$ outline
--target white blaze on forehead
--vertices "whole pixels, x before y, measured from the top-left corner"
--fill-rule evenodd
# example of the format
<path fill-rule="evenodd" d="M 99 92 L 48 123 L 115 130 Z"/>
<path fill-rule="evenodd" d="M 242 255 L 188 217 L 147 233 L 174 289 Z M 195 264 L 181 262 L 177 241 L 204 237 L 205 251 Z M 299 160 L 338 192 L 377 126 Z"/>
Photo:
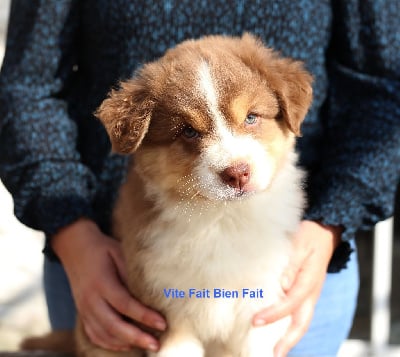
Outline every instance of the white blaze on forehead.
<path fill-rule="evenodd" d="M 198 73 L 199 75 L 199 86 L 200 92 L 203 96 L 206 101 L 209 113 L 211 114 L 213 121 L 215 133 L 218 139 L 222 141 L 232 140 L 232 134 L 229 129 L 228 129 L 223 116 L 219 109 L 219 95 L 212 77 L 211 70 L 207 62 L 203 60 L 200 65 Z"/>
<path fill-rule="evenodd" d="M 220 115 L 218 107 L 218 95 L 212 79 L 210 68 L 207 62 L 203 60 L 200 64 L 198 73 L 199 77 L 199 88 L 201 93 L 206 101 L 209 110 L 211 114 L 216 115 Z"/>

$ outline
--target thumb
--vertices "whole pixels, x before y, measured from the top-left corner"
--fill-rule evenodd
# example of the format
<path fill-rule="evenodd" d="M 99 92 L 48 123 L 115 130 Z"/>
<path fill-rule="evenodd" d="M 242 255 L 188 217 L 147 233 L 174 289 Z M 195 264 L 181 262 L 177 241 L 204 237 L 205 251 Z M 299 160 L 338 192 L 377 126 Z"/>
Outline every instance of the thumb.
<path fill-rule="evenodd" d="M 281 276 L 281 285 L 282 289 L 286 292 L 290 290 L 294 283 L 299 272 L 310 253 L 305 250 L 301 249 L 299 250 L 295 250 L 290 258 L 289 262 L 283 272 Z"/>
<path fill-rule="evenodd" d="M 110 249 L 108 250 L 110 258 L 111 258 L 117 270 L 117 272 L 121 280 L 124 284 L 125 286 L 127 283 L 128 277 L 126 265 L 125 260 L 120 247 L 120 243 L 116 241 L 112 241 L 112 244 L 110 245 Z"/>

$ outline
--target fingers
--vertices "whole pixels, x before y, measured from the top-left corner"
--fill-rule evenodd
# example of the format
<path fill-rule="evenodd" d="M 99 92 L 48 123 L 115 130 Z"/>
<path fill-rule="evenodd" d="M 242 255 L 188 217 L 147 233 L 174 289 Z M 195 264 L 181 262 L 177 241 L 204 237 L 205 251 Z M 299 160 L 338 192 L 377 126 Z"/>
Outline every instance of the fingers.
<path fill-rule="evenodd" d="M 130 317 L 130 318 L 147 326 L 163 331 L 166 329 L 166 323 L 164 319 L 156 312 L 150 309 L 131 297 L 128 293 L 124 292 L 116 292 L 115 295 L 110 297 L 110 301 L 115 308 L 124 315 Z"/>
<path fill-rule="evenodd" d="M 128 276 L 125 262 L 124 257 L 121 251 L 119 242 L 111 240 L 109 240 L 110 247 L 109 251 L 110 257 L 114 264 L 117 270 L 119 276 L 122 281 L 126 286 L 127 283 L 127 276 Z"/>
<path fill-rule="evenodd" d="M 81 317 L 84 330 L 87 336 L 92 343 L 104 349 L 116 351 L 125 351 L 129 350 L 129 344 L 124 344 L 113 336 L 108 333 L 100 325 L 91 323 Z"/>
<path fill-rule="evenodd" d="M 121 315 L 125 315 L 133 320 L 157 329 L 166 329 L 166 322 L 158 313 L 154 312 L 134 299 L 130 294 L 122 281 L 126 275 L 123 258 L 120 252 L 118 243 L 107 239 L 104 243 L 104 248 L 97 261 L 96 270 L 86 269 L 85 284 L 79 284 L 75 297 L 77 297 L 78 307 L 85 331 L 91 342 L 103 348 L 115 351 L 125 351 L 137 347 L 157 352 L 160 343 L 152 336 L 142 331 L 137 327 L 123 319 Z"/>
<path fill-rule="evenodd" d="M 115 350 L 127 350 L 134 346 L 146 349 L 153 351 L 157 351 L 159 347 L 158 341 L 153 337 L 143 332 L 135 326 L 126 322 L 109 306 L 103 301 L 103 300 L 99 300 L 94 306 L 93 309 L 84 320 L 85 332 L 86 330 L 92 342 L 104 348 Z"/>
<path fill-rule="evenodd" d="M 311 254 L 309 250 L 303 249 L 295 252 L 297 253 L 293 255 L 288 265 L 285 269 L 282 275 L 281 281 L 281 285 L 282 289 L 286 292 L 290 290 L 293 284 L 294 283 L 299 272 L 302 267 Z"/>
<path fill-rule="evenodd" d="M 311 320 L 316 302 L 320 294 L 326 275 L 326 269 L 335 247 L 340 236 L 341 228 L 322 226 L 316 222 L 308 221 L 303 221 L 293 240 L 293 256 L 290 257 L 290 261 L 281 278 L 281 286 L 286 295 L 284 299 L 254 316 L 253 321 L 253 325 L 258 326 L 264 325 L 281 319 L 289 315 L 292 317 L 292 323 L 285 335 L 277 345 L 275 349 L 275 356 L 285 356 L 288 352 L 301 338 L 307 330 Z"/>
<path fill-rule="evenodd" d="M 153 337 L 145 333 L 135 326 L 125 321 L 121 315 L 125 315 L 141 323 L 157 329 L 165 329 L 166 324 L 161 316 L 138 302 L 131 296 L 126 287 L 127 277 L 124 259 L 120 249 L 120 243 L 111 239 L 103 234 L 93 222 L 85 220 L 81 220 L 62 231 L 59 235 L 57 252 L 67 272 L 75 302 L 86 333 L 93 343 L 103 348 L 121 351 L 136 346 L 154 351 L 158 350 L 158 341 Z"/>
<path fill-rule="evenodd" d="M 291 257 L 288 265 L 285 269 L 282 275 L 281 282 L 282 289 L 285 291 L 289 291 L 296 279 L 298 273 L 302 268 L 309 258 L 312 253 L 312 248 L 307 241 L 301 240 L 298 238 L 302 233 L 304 229 L 304 225 L 301 225 L 298 233 L 293 242 L 294 246 L 293 253 Z"/>
<path fill-rule="evenodd" d="M 127 290 L 123 286 L 118 284 L 118 281 L 110 281 L 110 284 L 107 288 L 107 300 L 110 305 L 121 314 L 152 328 L 162 331 L 166 329 L 166 323 L 161 315 L 142 304 L 131 296 Z"/>
<path fill-rule="evenodd" d="M 312 300 L 310 300 L 303 304 L 301 308 L 292 318 L 292 322 L 288 330 L 285 335 L 278 343 L 275 347 L 274 352 L 274 357 L 282 357 L 286 356 L 291 349 L 296 345 L 305 334 L 311 322 L 313 314 L 314 308 L 314 304 Z"/>
<path fill-rule="evenodd" d="M 115 280 L 110 279 L 110 285 L 107 290 L 109 297 L 108 301 L 117 311 L 133 320 L 141 323 L 145 325 L 162 331 L 166 329 L 166 323 L 163 317 L 159 314 L 142 304 L 131 296 L 128 291 Z M 115 242 L 114 246 L 110 250 L 110 255 L 119 273 L 125 281 L 127 275 L 126 268 L 122 253 L 119 248 L 119 243 Z"/>
<path fill-rule="evenodd" d="M 80 315 L 85 331 L 91 342 L 103 348 L 118 351 L 129 349 L 130 345 L 129 344 L 114 336 L 107 328 L 107 320 L 111 321 L 113 318 L 110 314 L 110 308 L 100 299 L 102 298 L 96 296 L 91 299 L 90 304 L 86 304 L 87 308 L 83 309 Z M 97 316 L 101 317 L 97 321 Z"/>
<path fill-rule="evenodd" d="M 127 322 L 122 319 L 121 315 L 125 315 L 133 320 L 154 328 L 161 330 L 166 329 L 166 324 L 163 318 L 157 313 L 146 307 L 133 298 L 125 287 L 118 278 L 115 269 L 113 273 L 108 270 L 96 287 L 97 294 L 91 298 L 91 301 L 86 301 L 86 306 L 90 306 L 86 319 L 84 319 L 85 327 L 87 324 L 88 334 L 92 342 L 104 348 L 115 350 L 125 350 L 135 346 L 153 351 L 157 351 L 159 347 L 159 342 L 152 336 L 145 333 L 132 324 Z"/>
<path fill-rule="evenodd" d="M 314 289 L 316 283 L 313 278 L 313 274 L 307 270 L 305 271 L 300 271 L 295 280 L 295 282 L 284 300 L 277 303 L 255 315 L 253 322 L 254 326 L 259 326 L 279 320 L 291 314 L 301 305 Z"/>

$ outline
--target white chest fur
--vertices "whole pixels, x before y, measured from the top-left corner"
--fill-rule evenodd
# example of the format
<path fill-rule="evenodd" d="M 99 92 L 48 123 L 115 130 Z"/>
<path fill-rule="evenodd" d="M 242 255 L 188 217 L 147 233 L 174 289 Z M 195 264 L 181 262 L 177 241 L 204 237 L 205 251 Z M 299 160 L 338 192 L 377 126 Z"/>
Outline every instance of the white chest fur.
<path fill-rule="evenodd" d="M 291 253 L 290 239 L 298 226 L 303 206 L 303 196 L 300 189 L 301 172 L 289 163 L 278 175 L 268 190 L 240 201 L 217 202 L 161 202 L 161 214 L 142 232 L 146 254 L 141 254 L 135 264 L 140 265 L 143 270 L 144 282 L 158 298 L 158 309 L 165 311 L 170 324 L 177 324 L 190 330 L 203 342 L 213 339 L 224 341 L 231 340 L 238 332 L 238 326 L 248 332 L 253 314 L 276 301 L 282 293 L 279 282 L 281 274 Z"/>

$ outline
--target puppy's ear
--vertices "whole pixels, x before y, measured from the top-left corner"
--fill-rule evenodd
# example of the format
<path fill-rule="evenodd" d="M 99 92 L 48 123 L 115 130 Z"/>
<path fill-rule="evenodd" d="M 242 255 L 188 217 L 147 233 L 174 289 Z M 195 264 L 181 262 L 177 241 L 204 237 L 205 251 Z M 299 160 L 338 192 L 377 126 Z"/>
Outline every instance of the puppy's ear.
<path fill-rule="evenodd" d="M 273 89 L 277 95 L 280 108 L 280 118 L 284 120 L 289 129 L 297 136 L 301 135 L 300 127 L 310 107 L 312 100 L 312 77 L 309 73 L 305 71 L 301 62 L 281 59 L 277 59 L 277 61 L 273 68 L 274 74 L 273 79 L 271 78 Z"/>
<path fill-rule="evenodd" d="M 240 53 L 241 60 L 252 69 L 258 71 L 266 81 L 268 86 L 274 91 L 277 96 L 280 107 L 280 117 L 295 135 L 300 136 L 300 126 L 307 113 L 312 101 L 312 86 L 313 78 L 304 68 L 302 62 L 286 58 L 282 58 L 275 52 L 270 49 L 265 47 L 263 43 L 250 34 L 246 34 L 241 38 L 242 43 Z"/>
<path fill-rule="evenodd" d="M 111 140 L 113 151 L 123 154 L 128 154 L 134 152 L 141 143 L 148 129 L 153 106 L 153 102 L 150 98 L 150 94 L 141 78 L 139 78 L 120 83 L 120 87 L 111 91 L 108 97 L 95 112 L 95 116 L 99 118 L 105 127 Z"/>

